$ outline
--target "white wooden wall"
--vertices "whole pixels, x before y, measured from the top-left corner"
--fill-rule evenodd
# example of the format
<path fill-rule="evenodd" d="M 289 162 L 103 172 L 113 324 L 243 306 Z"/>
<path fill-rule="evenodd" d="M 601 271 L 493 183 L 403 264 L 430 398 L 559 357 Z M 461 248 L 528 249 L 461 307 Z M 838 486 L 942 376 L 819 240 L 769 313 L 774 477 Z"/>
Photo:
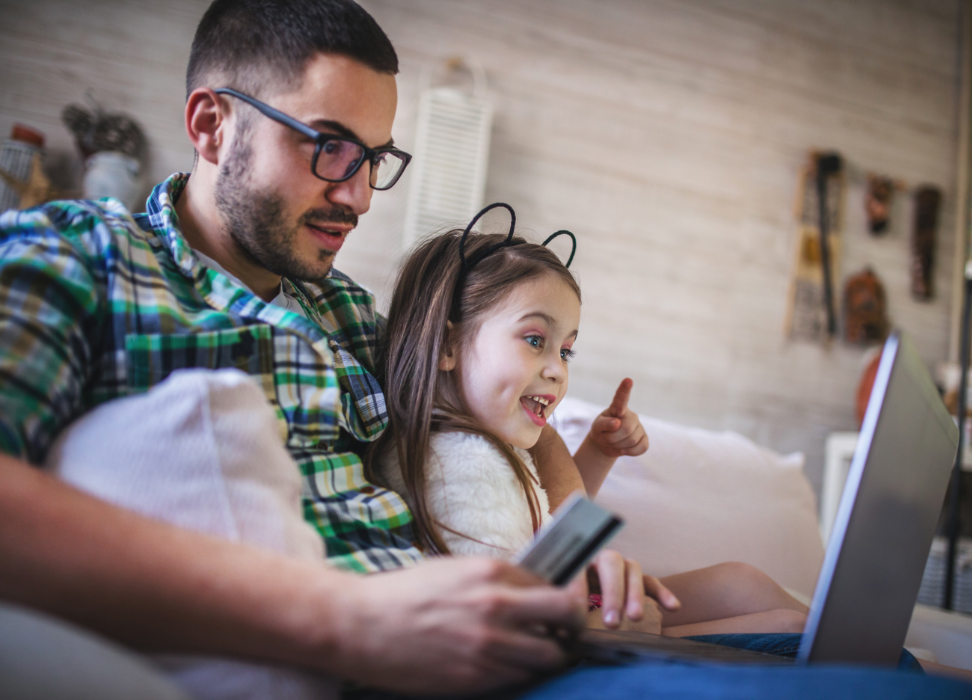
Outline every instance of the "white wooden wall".
<path fill-rule="evenodd" d="M 781 337 L 794 234 L 792 207 L 798 170 L 809 148 L 836 148 L 852 167 L 845 230 L 844 275 L 871 263 L 886 284 L 892 320 L 910 333 L 930 367 L 947 356 L 955 171 L 959 0 L 361 0 L 393 39 L 401 59 L 400 106 L 394 139 L 407 150 L 413 142 L 420 72 L 448 55 L 460 54 L 485 66 L 496 111 L 486 199 L 507 201 L 537 238 L 559 228 L 571 228 L 580 238 L 575 268 L 584 290 L 583 321 L 571 378 L 573 395 L 606 403 L 623 375 L 635 378 L 634 408 L 653 416 L 714 429 L 734 429 L 780 451 L 804 450 L 810 479 L 819 485 L 826 432 L 854 427 L 853 398 L 862 366 L 862 350 L 837 344 L 829 348 L 787 342 Z M 206 0 L 32 0 L 0 0 L 0 134 L 20 120 L 48 133 L 51 164 L 80 169 L 58 112 L 90 89 L 107 108 L 127 110 L 142 122 L 152 144 L 149 182 L 191 165 L 192 154 L 182 131 L 183 75 L 191 37 Z M 919 304 L 908 297 L 907 246 L 912 214 L 909 197 L 898 198 L 892 230 L 883 240 L 868 239 L 863 218 L 862 173 L 868 170 L 941 187 L 945 195 L 939 233 L 935 302 Z M 340 255 L 339 267 L 376 290 L 385 303 L 401 250 L 402 223 L 409 181 L 407 175 L 394 191 L 376 194 L 372 209 Z"/>

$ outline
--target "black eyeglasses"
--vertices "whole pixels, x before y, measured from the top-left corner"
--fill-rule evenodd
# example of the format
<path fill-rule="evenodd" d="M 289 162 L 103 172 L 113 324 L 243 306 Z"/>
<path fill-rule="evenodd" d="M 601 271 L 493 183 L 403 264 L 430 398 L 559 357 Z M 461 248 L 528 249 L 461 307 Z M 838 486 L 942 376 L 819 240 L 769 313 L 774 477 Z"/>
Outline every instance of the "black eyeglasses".
<path fill-rule="evenodd" d="M 215 89 L 216 94 L 226 94 L 245 101 L 269 118 L 293 129 L 313 140 L 316 145 L 311 164 L 312 173 L 320 179 L 330 182 L 343 182 L 354 176 L 364 162 L 370 163 L 370 186 L 376 190 L 387 190 L 397 183 L 411 159 L 412 155 L 392 147 L 370 148 L 353 138 L 320 132 L 254 98 L 229 88 Z"/>

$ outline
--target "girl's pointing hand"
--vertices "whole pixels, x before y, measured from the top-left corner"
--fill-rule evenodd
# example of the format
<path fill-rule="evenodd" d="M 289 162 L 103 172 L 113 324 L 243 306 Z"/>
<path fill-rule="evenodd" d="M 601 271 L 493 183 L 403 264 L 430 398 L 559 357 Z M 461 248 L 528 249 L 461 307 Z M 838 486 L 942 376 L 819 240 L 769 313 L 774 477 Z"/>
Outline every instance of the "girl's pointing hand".
<path fill-rule="evenodd" d="M 634 380 L 625 377 L 621 382 L 609 407 L 595 418 L 588 437 L 607 457 L 632 456 L 640 455 L 647 451 L 649 444 L 648 437 L 636 413 L 627 406 Z"/>

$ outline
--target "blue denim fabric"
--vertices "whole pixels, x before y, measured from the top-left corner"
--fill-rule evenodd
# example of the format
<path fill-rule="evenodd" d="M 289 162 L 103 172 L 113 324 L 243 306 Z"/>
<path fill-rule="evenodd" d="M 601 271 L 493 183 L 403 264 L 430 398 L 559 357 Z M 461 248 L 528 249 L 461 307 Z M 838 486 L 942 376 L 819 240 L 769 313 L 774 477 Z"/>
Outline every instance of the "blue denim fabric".
<path fill-rule="evenodd" d="M 718 664 L 695 660 L 642 660 L 629 666 L 583 666 L 523 688 L 476 696 L 477 700 L 640 700 L 644 698 L 653 700 L 923 700 L 930 698 L 945 700 L 969 700 L 972 696 L 972 685 L 956 680 L 910 672 L 902 673 L 900 669 L 920 669 L 911 653 L 904 652 L 898 670 L 842 665 L 813 665 L 773 666 Z M 709 635 L 692 638 L 700 641 L 782 655 L 795 655 L 800 643 L 800 634 L 747 634 L 743 635 Z M 375 691 L 358 691 L 350 696 L 358 700 L 404 700 L 403 696 Z"/>
<path fill-rule="evenodd" d="M 702 635 L 686 638 L 696 641 L 749 650 L 786 657 L 795 658 L 803 636 L 799 633 L 785 634 L 724 634 Z M 897 669 L 925 673 L 917 660 L 907 649 L 902 649 Z"/>
<path fill-rule="evenodd" d="M 875 668 L 832 665 L 795 665 L 791 667 L 717 664 L 640 663 L 627 667 L 602 667 L 577 669 L 559 676 L 518 695 L 507 693 L 495 696 L 523 700 L 759 700 L 928 700 L 969 700 L 972 696 L 972 684 L 940 677 Z"/>

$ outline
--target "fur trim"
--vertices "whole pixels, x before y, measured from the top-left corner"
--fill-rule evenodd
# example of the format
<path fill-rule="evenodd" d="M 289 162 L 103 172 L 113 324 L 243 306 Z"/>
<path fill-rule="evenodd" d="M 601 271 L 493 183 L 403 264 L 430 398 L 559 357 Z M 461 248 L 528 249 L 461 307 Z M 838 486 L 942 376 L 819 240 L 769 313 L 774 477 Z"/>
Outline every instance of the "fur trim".
<path fill-rule="evenodd" d="M 440 533 L 453 555 L 482 555 L 508 559 L 533 538 L 529 504 L 521 486 L 505 457 L 482 436 L 457 431 L 433 433 L 430 438 L 431 452 L 426 468 L 429 509 L 434 520 L 466 536 L 458 535 L 445 529 Z M 378 470 L 384 481 L 393 489 L 404 495 L 406 490 L 396 454 L 387 454 L 379 461 Z M 536 490 L 542 525 L 549 521 L 549 504 L 545 491 L 537 485 Z M 526 450 L 514 448 L 533 476 L 538 475 L 532 458 Z"/>

